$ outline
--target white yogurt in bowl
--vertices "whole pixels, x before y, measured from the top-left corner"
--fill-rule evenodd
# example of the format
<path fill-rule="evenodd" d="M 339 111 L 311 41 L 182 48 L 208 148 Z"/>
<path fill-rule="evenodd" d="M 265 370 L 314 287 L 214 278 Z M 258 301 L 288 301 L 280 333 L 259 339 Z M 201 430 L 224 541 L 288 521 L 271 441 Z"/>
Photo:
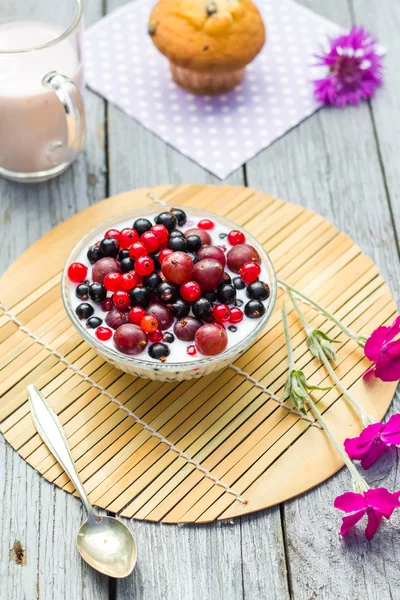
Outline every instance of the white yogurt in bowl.
<path fill-rule="evenodd" d="M 140 209 L 121 215 L 103 223 L 87 234 L 73 250 L 65 266 L 62 282 L 62 296 L 67 313 L 77 330 L 90 345 L 109 362 L 122 370 L 135 375 L 152 379 L 168 381 L 188 379 L 202 376 L 227 366 L 246 350 L 265 326 L 272 312 L 276 297 L 276 278 L 272 264 L 266 252 L 248 232 L 229 220 L 212 213 L 187 207 L 180 208 L 186 213 L 187 219 L 183 225 L 178 224 L 175 228 L 183 233 L 197 226 L 199 222 L 205 219 L 212 221 L 214 227 L 206 232 L 211 236 L 211 246 L 221 246 L 226 256 L 233 246 L 228 241 L 228 235 L 233 229 L 242 232 L 246 238 L 245 242 L 256 250 L 260 258 L 260 269 L 259 280 L 269 285 L 270 296 L 262 302 L 265 311 L 260 318 L 250 318 L 244 314 L 242 320 L 237 323 L 225 322 L 220 325 L 226 331 L 226 346 L 222 352 L 211 356 L 202 354 L 195 340 L 185 341 L 179 339 L 174 331 L 174 327 L 179 318 L 175 317 L 169 328 L 162 331 L 164 338 L 172 339 L 164 334 L 172 333 L 175 337 L 171 343 L 160 341 L 168 350 L 168 355 L 160 359 L 153 357 L 150 348 L 153 344 L 149 341 L 139 354 L 132 355 L 121 352 L 114 343 L 114 330 L 108 340 L 99 341 L 95 328 L 88 328 L 86 319 L 79 320 L 76 311 L 83 300 L 76 295 L 77 284 L 70 281 L 68 277 L 68 268 L 73 263 L 81 263 L 87 267 L 86 281 L 91 285 L 93 264 L 89 262 L 87 255 L 88 249 L 104 238 L 105 232 L 111 229 L 121 230 L 132 227 L 134 222 L 140 218 L 148 219 L 153 225 L 159 213 L 168 211 L 169 207 L 164 208 L 153 207 Z M 245 287 L 239 290 L 232 284 L 236 292 L 236 299 L 228 304 L 230 309 L 237 308 L 244 312 L 250 300 Z M 94 302 L 90 298 L 86 301 L 93 307 L 93 317 L 97 317 L 103 321 L 101 326 L 109 327 L 106 322 L 107 313 L 102 310 L 100 303 Z M 239 274 L 230 270 L 226 263 L 223 270 L 232 280 L 240 278 Z M 165 304 L 152 292 L 152 303 Z M 202 324 L 214 320 L 212 315 L 205 320 L 200 319 Z M 222 303 L 216 299 L 214 306 Z M 112 292 L 107 292 L 108 297 L 112 297 Z M 193 316 L 192 307 L 188 316 Z M 129 323 L 129 314 L 126 318 Z"/>

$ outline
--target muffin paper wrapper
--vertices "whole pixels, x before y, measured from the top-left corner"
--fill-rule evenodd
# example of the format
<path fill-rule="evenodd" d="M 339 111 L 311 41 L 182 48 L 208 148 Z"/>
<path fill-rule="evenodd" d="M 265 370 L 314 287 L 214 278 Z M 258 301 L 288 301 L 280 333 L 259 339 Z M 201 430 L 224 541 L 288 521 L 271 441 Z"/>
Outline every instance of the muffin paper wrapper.
<path fill-rule="evenodd" d="M 314 66 L 315 56 L 326 43 L 329 36 L 338 34 L 342 29 L 337 25 L 290 0 L 265 0 L 256 2 L 266 26 L 267 40 L 263 50 L 247 68 L 243 82 L 230 92 L 214 96 L 196 96 L 180 88 L 171 78 L 168 60 L 155 48 L 147 31 L 148 20 L 155 0 L 136 0 L 113 12 L 88 29 L 85 36 L 84 52 L 87 85 L 93 90 L 132 117 L 173 147 L 221 179 L 225 178 L 320 107 L 313 95 L 311 82 L 318 72 Z"/>

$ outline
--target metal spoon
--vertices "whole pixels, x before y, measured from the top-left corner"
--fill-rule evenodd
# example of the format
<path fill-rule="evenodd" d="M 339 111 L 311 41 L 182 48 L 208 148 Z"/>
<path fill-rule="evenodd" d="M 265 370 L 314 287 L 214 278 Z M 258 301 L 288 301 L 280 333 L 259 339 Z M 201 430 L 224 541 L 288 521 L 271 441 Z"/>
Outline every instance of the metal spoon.
<path fill-rule="evenodd" d="M 76 542 L 78 550 L 83 558 L 90 566 L 104 574 L 116 578 L 127 577 L 133 570 L 135 565 L 137 552 L 135 539 L 127 527 L 118 519 L 111 517 L 104 517 L 96 515 L 80 480 L 64 433 L 60 422 L 53 409 L 34 385 L 29 385 L 27 389 L 31 413 L 38 432 L 48 448 L 67 474 L 83 502 L 88 513 L 88 518 L 81 526 L 78 532 Z"/>

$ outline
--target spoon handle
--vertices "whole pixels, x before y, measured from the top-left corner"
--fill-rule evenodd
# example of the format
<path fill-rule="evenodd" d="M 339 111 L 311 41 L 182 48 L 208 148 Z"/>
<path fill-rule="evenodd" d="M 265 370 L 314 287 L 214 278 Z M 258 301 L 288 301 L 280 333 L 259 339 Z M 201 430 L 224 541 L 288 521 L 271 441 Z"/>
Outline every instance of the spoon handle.
<path fill-rule="evenodd" d="M 89 514 L 94 511 L 81 482 L 78 474 L 69 448 L 68 443 L 60 422 L 55 412 L 37 388 L 33 385 L 29 385 L 27 389 L 31 414 L 38 433 L 48 448 L 66 473 L 76 489 L 82 500 Z"/>

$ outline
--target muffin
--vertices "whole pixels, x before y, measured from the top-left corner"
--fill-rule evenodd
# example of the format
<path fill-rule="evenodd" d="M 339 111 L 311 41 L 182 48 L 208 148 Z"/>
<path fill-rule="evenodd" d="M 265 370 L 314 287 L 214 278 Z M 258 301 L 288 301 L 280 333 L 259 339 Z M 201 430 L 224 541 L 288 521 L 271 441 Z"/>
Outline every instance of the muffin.
<path fill-rule="evenodd" d="M 228 91 L 237 85 L 243 78 L 246 65 L 250 63 L 260 51 L 265 41 L 265 28 L 257 7 L 249 0 L 159 0 L 151 13 L 148 31 L 157 49 L 169 59 L 172 76 L 177 84 L 194 93 L 201 94 L 214 94 Z"/>

